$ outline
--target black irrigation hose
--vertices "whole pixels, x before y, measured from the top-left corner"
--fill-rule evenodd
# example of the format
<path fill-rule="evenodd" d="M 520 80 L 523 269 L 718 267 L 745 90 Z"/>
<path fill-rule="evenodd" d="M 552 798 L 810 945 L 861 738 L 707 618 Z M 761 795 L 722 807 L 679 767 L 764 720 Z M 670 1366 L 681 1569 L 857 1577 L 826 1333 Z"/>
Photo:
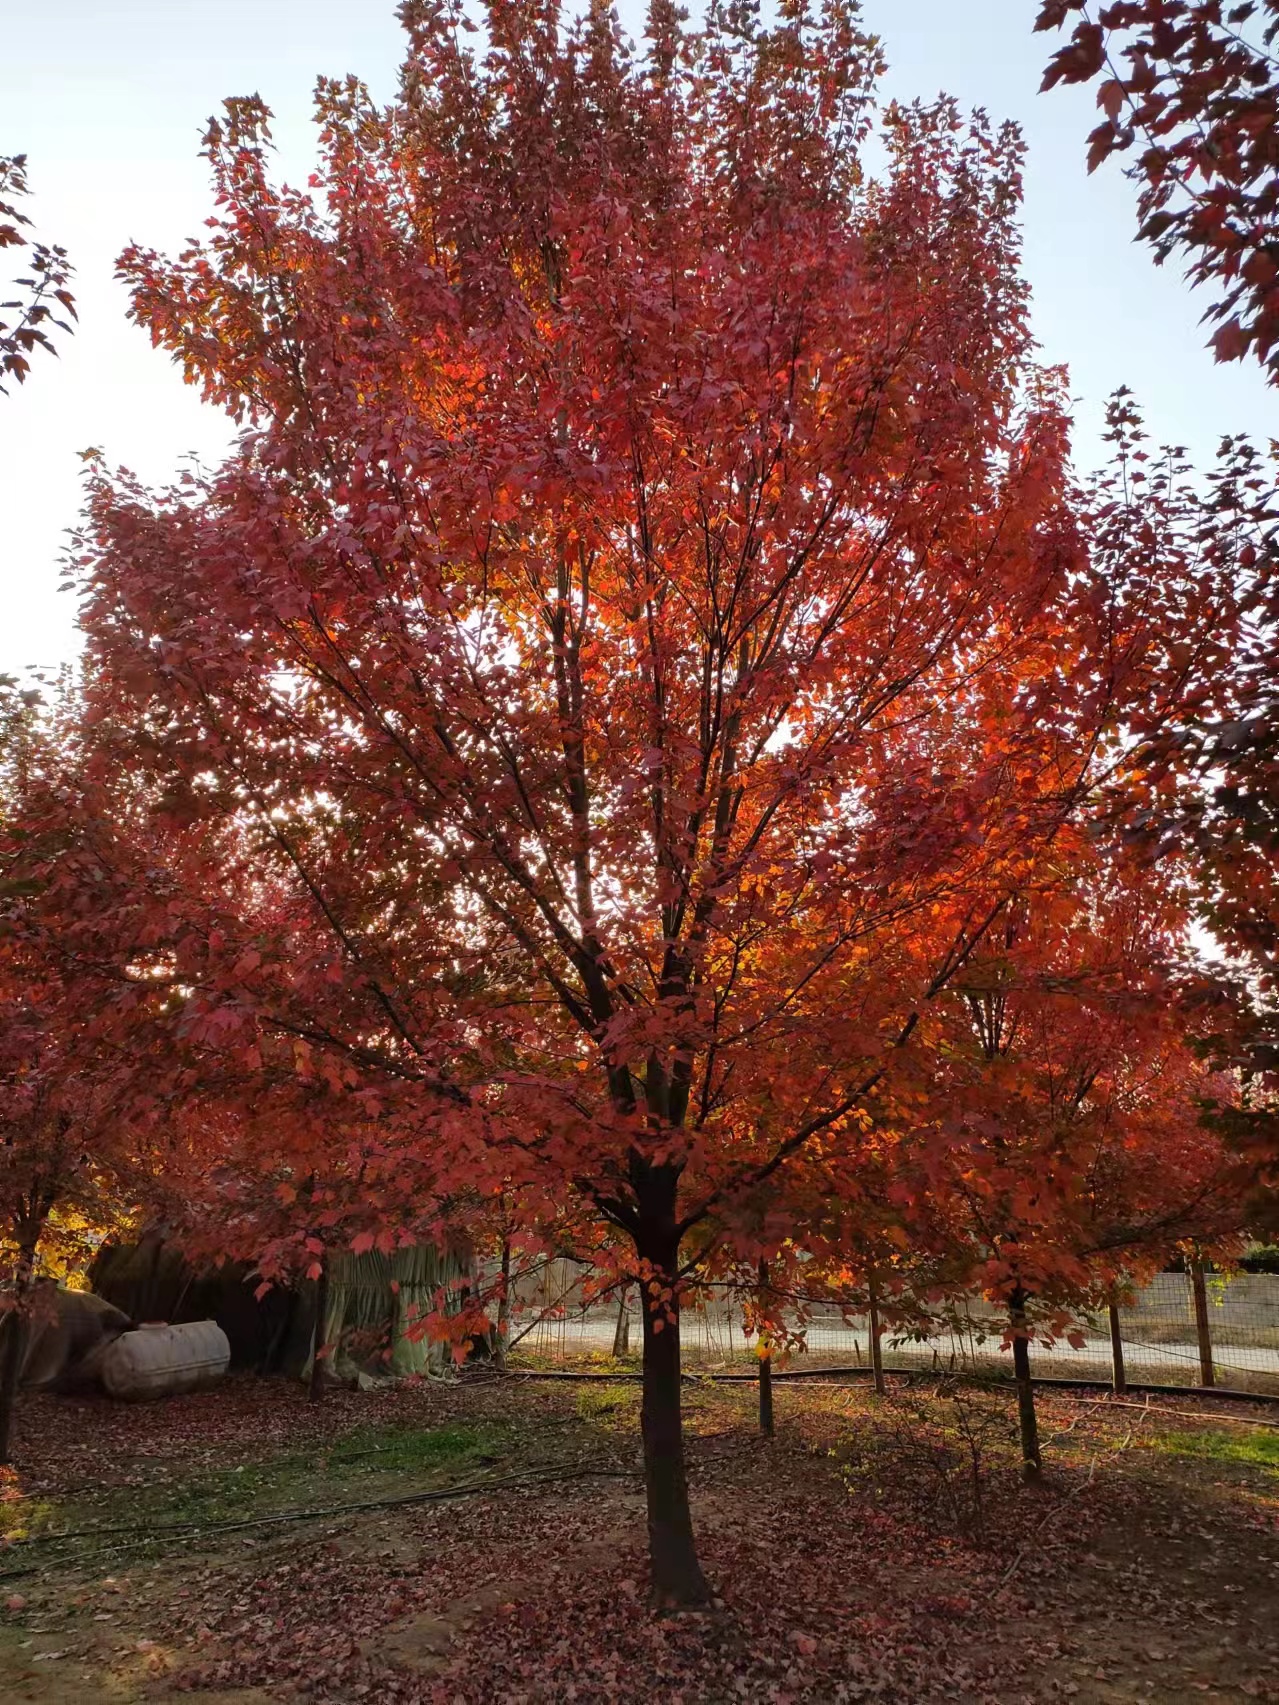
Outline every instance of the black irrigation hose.
<path fill-rule="evenodd" d="M 1205 1387 L 1128 1380 L 1126 1390 L 1195 1398 L 1219 1398 L 1228 1401 L 1279 1405 L 1279 1395 L 1219 1386 Z M 575 1382 L 636 1383 L 642 1381 L 643 1373 L 517 1369 L 502 1377 L 525 1380 L 559 1380 Z M 839 1382 L 849 1379 L 870 1379 L 874 1371 L 869 1365 L 773 1370 L 772 1382 L 787 1381 Z M 1047 1375 L 1032 1375 L 1032 1385 L 1049 1388 L 1113 1391 L 1112 1381 Z M 683 1373 L 680 1378 L 685 1385 L 728 1383 L 758 1385 L 756 1373 Z M 954 1377 L 948 1370 L 885 1368 L 888 1378 L 910 1381 Z M 1012 1385 L 1013 1381 L 1006 1374 L 984 1379 L 980 1376 L 967 1376 L 967 1383 Z"/>
<path fill-rule="evenodd" d="M 1127 1380 L 1125 1388 L 1130 1392 L 1149 1392 L 1186 1398 L 1219 1398 L 1229 1401 L 1259 1403 L 1272 1405 L 1279 1404 L 1279 1394 L 1256 1392 L 1229 1387 L 1158 1383 Z M 1093 1380 L 1055 1376 L 1032 1376 L 1032 1383 L 1038 1386 L 1092 1390 L 1113 1391 L 1113 1383 L 1108 1380 Z"/>
<path fill-rule="evenodd" d="M 579 1382 L 638 1383 L 644 1378 L 642 1372 L 619 1371 L 609 1372 L 578 1370 L 546 1370 L 515 1368 L 502 1377 L 511 1379 Z M 773 1371 L 773 1381 L 838 1379 L 848 1376 L 871 1377 L 873 1370 L 868 1367 L 805 1368 Z M 704 1384 L 735 1383 L 758 1384 L 758 1377 L 755 1373 L 684 1372 L 680 1376 L 683 1384 L 694 1386 Z M 901 1370 L 900 1378 L 929 1377 L 918 1370 Z M 898 1375 L 899 1370 L 885 1369 L 886 1373 Z"/>
<path fill-rule="evenodd" d="M 84 1538 L 119 1538 L 127 1535 L 126 1544 L 164 1535 L 219 1534 L 298 1521 L 324 1519 L 397 1507 L 447 1501 L 492 1490 L 561 1483 L 584 1478 L 635 1478 L 639 1470 L 595 1468 L 561 1462 L 531 1474 L 490 1477 L 443 1488 L 318 1508 L 286 1510 L 265 1516 L 217 1522 L 193 1521 L 142 1526 L 99 1527 L 35 1535 L 14 1545 L 14 1550 Z M 18 1569 L 0 1571 L 0 1581 L 35 1574 L 42 1565 L 30 1564 Z M 89 1547 L 86 1558 L 101 1552 L 122 1547 Z M 57 1560 L 69 1563 L 82 1560 L 75 1557 Z"/>

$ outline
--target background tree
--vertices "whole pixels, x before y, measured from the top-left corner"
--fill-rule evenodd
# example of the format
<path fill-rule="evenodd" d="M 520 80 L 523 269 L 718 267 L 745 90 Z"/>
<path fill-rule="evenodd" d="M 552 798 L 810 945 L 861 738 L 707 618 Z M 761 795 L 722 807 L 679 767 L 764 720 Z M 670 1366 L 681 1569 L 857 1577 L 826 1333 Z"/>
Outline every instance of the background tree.
<path fill-rule="evenodd" d="M 148 1004 L 145 944 L 135 930 L 140 911 L 137 861 L 124 861 L 102 801 L 88 787 L 72 701 L 44 708 L 34 692 L 21 693 L 0 686 L 3 739 L 0 745 L 0 1252 L 8 1285 L 0 1347 L 0 1460 L 8 1460 L 10 1414 L 20 1375 L 34 1275 L 73 1234 L 99 1233 L 127 1209 L 142 1175 L 146 1138 L 132 1123 L 134 1057 L 118 1021 L 129 1006 Z"/>
<path fill-rule="evenodd" d="M 1165 870 L 1123 869 L 1095 856 L 1077 860 L 1055 889 L 1025 898 L 987 939 L 950 997 L 951 1035 L 939 1034 L 937 1089 L 942 1109 L 933 1125 L 924 1119 L 902 1144 L 902 1165 L 923 1169 L 915 1188 L 938 1202 L 945 1265 L 959 1294 L 978 1290 L 1005 1310 L 1017 1377 L 1024 1461 L 1028 1478 L 1038 1478 L 1040 1459 L 1028 1354 L 1031 1336 L 1070 1334 L 1130 1276 L 1156 1271 L 1188 1237 L 1230 1247 L 1242 1232 L 1248 1175 L 1204 1116 L 1208 1100 L 1232 1101 L 1234 1084 L 1218 1082 L 1197 1058 L 1178 994 L 1178 957 L 1187 922 L 1186 897 Z"/>
<path fill-rule="evenodd" d="M 1188 1025 L 1209 1059 L 1249 1080 L 1248 1095 L 1223 1117 L 1245 1152 L 1272 1168 L 1279 1149 L 1274 1099 L 1275 1070 L 1279 1060 L 1279 891 L 1279 695 L 1273 662 L 1279 639 L 1279 573 L 1275 461 L 1243 439 L 1226 439 L 1207 478 L 1196 480 L 1175 449 L 1152 450 L 1131 398 L 1120 392 L 1111 406 L 1110 429 L 1116 459 L 1099 485 L 1094 552 L 1118 574 L 1153 526 L 1182 552 L 1193 553 L 1225 526 L 1238 560 L 1228 641 L 1206 664 L 1174 644 L 1167 649 L 1168 664 L 1211 690 L 1185 692 L 1180 710 L 1161 724 L 1134 724 L 1135 760 L 1103 813 L 1129 849 L 1154 863 L 1171 859 L 1193 900 L 1193 912 L 1232 969 L 1233 988 L 1228 988 L 1224 962 L 1204 980 Z"/>
<path fill-rule="evenodd" d="M 32 353 L 40 348 L 56 353 L 50 330 L 72 331 L 68 321 L 76 318 L 74 299 L 68 287 L 73 270 L 64 249 L 32 241 L 27 258 L 28 274 L 14 280 L 22 295 L 0 303 L 0 315 L 14 315 L 14 318 L 0 318 L 0 395 L 5 391 L 4 377 L 22 383 L 26 378 Z M 0 156 L 0 250 L 26 247 L 31 221 L 19 205 L 28 191 L 25 155 Z"/>
<path fill-rule="evenodd" d="M 1089 138 L 1089 170 L 1114 153 L 1132 157 L 1129 174 L 1140 186 L 1140 232 L 1161 262 L 1175 253 L 1185 259 L 1189 280 L 1218 290 L 1204 317 L 1218 324 L 1212 340 L 1218 359 L 1259 359 L 1273 382 L 1279 374 L 1279 9 L 1272 0 L 1043 0 L 1036 27 L 1042 31 L 1073 24 L 1071 39 L 1050 61 L 1043 84 L 1096 81 L 1103 118 Z M 1251 592 L 1233 655 L 1217 675 L 1229 687 L 1212 714 L 1194 708 L 1147 751 L 1149 776 L 1128 822 L 1152 849 L 1189 851 L 1197 868 L 1202 920 L 1242 970 L 1234 1001 L 1216 998 L 1215 1057 L 1250 1074 L 1251 1102 L 1230 1121 L 1234 1134 L 1254 1155 L 1279 1154 L 1274 1096 L 1279 1030 L 1276 1014 L 1276 946 L 1279 930 L 1275 872 L 1279 867 L 1279 710 L 1273 661 L 1279 638 L 1279 571 L 1275 562 L 1275 466 L 1243 440 L 1227 440 L 1217 476 L 1205 490 L 1181 483 L 1175 522 L 1187 538 L 1213 523 L 1220 504 L 1235 507 Z M 1136 517 L 1148 495 L 1127 483 L 1150 460 L 1133 413 L 1113 422 L 1123 452 L 1123 486 L 1115 488 L 1115 514 Z"/>
<path fill-rule="evenodd" d="M 1211 343 L 1219 360 L 1240 359 L 1250 353 L 1279 379 L 1279 61 L 1275 51 L 1279 11 L 1273 0 L 1111 0 L 1043 0 L 1035 28 L 1046 31 L 1075 21 L 1070 41 L 1049 62 L 1043 84 L 1098 82 L 1097 102 L 1104 116 L 1087 141 L 1090 171 L 1113 154 L 1133 154 L 1127 174 L 1139 184 L 1139 232 L 1161 263 L 1175 253 L 1184 258 L 1189 280 L 1221 290 L 1204 317 L 1218 323 Z"/>

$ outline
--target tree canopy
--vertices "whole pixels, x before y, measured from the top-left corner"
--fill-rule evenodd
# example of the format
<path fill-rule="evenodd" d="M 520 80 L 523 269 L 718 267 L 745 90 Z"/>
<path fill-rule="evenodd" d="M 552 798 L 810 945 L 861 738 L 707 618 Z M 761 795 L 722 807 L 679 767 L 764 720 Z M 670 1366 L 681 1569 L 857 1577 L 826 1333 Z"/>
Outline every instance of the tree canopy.
<path fill-rule="evenodd" d="M 1145 867 L 1113 829 L 1183 776 L 1184 730 L 1232 715 L 1271 519 L 1253 451 L 1231 443 L 1207 488 L 1174 457 L 1150 458 L 1130 399 L 1112 403 L 1113 467 L 1091 482 L 1072 467 L 1065 374 L 1037 364 L 1019 249 L 1021 139 L 950 102 L 878 108 L 879 51 L 850 4 L 714 9 L 700 30 L 655 0 L 638 50 L 601 5 L 570 19 L 553 0 L 488 0 L 479 29 L 459 6 L 405 3 L 408 51 L 397 99 L 379 109 L 356 80 L 318 86 L 319 166 L 304 191 L 273 180 L 268 112 L 257 98 L 230 101 L 205 138 L 215 200 L 208 236 L 171 259 L 135 247 L 121 260 L 134 316 L 241 429 L 228 460 L 157 493 L 96 463 L 77 561 L 87 642 L 83 771 L 93 798 L 119 800 L 102 874 L 128 901 L 97 916 L 110 1033 L 148 1067 L 129 1081 L 131 1129 L 164 1131 L 166 1187 L 202 1237 L 256 1258 L 264 1275 L 322 1271 L 327 1252 L 462 1233 L 502 1242 L 505 1286 L 511 1240 L 572 1251 L 645 1294 L 643 1431 L 654 1589 L 666 1602 L 706 1602 L 688 1506 L 680 1418 L 680 1302 L 711 1278 L 750 1290 L 762 1321 L 797 1269 L 844 1298 L 887 1273 L 892 1307 L 977 1283 L 1006 1308 L 1015 1338 L 1047 1320 L 1210 1222 L 1228 1163 L 1200 1104 L 1232 1095 L 1190 1048 L 1174 941 L 1192 907 L 1183 866 Z"/>

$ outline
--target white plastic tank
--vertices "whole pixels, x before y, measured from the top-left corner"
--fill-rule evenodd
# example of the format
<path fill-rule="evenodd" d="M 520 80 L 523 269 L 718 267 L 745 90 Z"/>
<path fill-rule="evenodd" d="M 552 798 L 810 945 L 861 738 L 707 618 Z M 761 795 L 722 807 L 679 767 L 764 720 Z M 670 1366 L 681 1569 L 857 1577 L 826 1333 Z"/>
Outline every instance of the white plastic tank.
<path fill-rule="evenodd" d="M 118 1337 L 104 1353 L 98 1366 L 103 1386 L 110 1395 L 123 1400 L 138 1401 L 188 1393 L 212 1387 L 226 1374 L 231 1351 L 225 1334 L 215 1321 L 206 1320 L 178 1325 L 145 1324 Z"/>

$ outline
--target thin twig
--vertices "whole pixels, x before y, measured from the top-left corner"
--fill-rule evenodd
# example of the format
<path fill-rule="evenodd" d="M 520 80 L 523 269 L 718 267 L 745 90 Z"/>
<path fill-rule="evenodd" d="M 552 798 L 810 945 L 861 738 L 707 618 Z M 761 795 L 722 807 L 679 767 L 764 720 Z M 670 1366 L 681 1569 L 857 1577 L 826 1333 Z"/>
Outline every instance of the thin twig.
<path fill-rule="evenodd" d="M 1108 1451 L 1098 1450 L 1091 1459 L 1087 1474 L 1070 1489 L 1061 1502 L 1054 1502 L 1035 1526 L 1000 1578 L 1000 1587 L 1007 1584 L 1043 1531 L 1060 1513 L 1062 1505 L 1078 1496 L 1093 1484 L 1099 1463 L 1104 1455 L 1116 1460 L 1129 1447 L 1136 1426 L 1140 1425 L 1148 1409 L 1148 1405 L 1130 1405 L 1143 1411 L 1142 1417 L 1130 1425 L 1120 1443 Z"/>

